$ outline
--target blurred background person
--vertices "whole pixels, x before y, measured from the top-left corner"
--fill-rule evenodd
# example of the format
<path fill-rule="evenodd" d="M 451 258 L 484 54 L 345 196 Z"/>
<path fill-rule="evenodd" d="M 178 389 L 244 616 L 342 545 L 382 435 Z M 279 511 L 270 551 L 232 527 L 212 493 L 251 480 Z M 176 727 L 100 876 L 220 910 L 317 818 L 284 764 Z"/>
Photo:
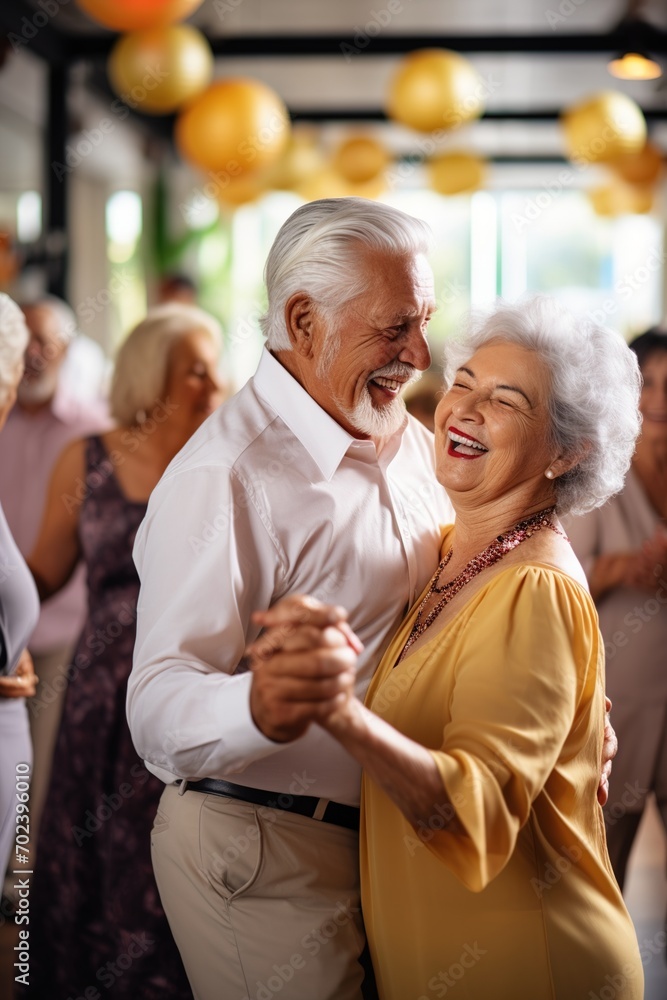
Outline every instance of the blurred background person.
<path fill-rule="evenodd" d="M 136 531 L 144 516 L 149 495 L 173 457 L 223 399 L 217 373 L 222 335 L 217 321 L 196 307 L 172 304 L 155 308 L 130 334 L 119 352 L 111 390 L 111 411 L 118 429 L 69 444 L 55 466 L 38 541 L 28 562 L 44 600 L 64 585 L 81 558 L 88 569 L 88 615 L 69 669 L 70 678 L 54 756 L 52 776 L 39 834 L 39 858 L 31 898 L 31 946 L 39 959 L 32 970 L 29 997 L 47 998 L 83 995 L 89 984 L 103 982 L 106 996 L 162 1000 L 192 996 L 157 893 L 150 857 L 150 832 L 163 784 L 145 769 L 132 744 L 125 714 L 126 685 L 132 662 L 139 582 L 131 556 Z M 104 974 L 105 966 L 126 953 L 133 961 L 120 977 Z"/>
<path fill-rule="evenodd" d="M 662 822 L 667 832 L 667 674 L 665 656 L 667 645 L 667 331 L 654 328 L 629 343 L 638 358 L 643 378 L 641 397 L 642 431 L 622 493 L 583 517 L 573 518 L 566 528 L 572 545 L 585 570 L 597 608 L 605 644 L 607 693 L 612 700 L 612 720 L 620 746 L 613 768 L 605 816 L 609 854 L 619 885 L 623 888 L 629 856 L 650 791 L 654 793 Z"/>
<path fill-rule="evenodd" d="M 179 302 L 183 304 L 197 305 L 198 290 L 196 283 L 188 276 L 182 273 L 170 273 L 161 277 L 158 287 L 158 303 Z"/>
<path fill-rule="evenodd" d="M 0 502 L 0 871 L 4 873 L 16 839 L 18 814 L 22 812 L 24 821 L 18 828 L 25 834 L 27 807 L 17 811 L 17 794 L 22 796 L 22 804 L 28 800 L 16 782 L 19 774 L 27 787 L 30 776 L 32 753 L 25 699 L 35 694 L 36 679 L 30 656 L 25 648 L 39 616 L 39 601 L 33 580 L 12 536 Z M 0 432 L 16 399 L 18 385 L 23 371 L 23 356 L 29 337 L 21 309 L 6 295 L 0 292 Z"/>
<path fill-rule="evenodd" d="M 74 439 L 106 428 L 111 424 L 101 402 L 80 400 L 63 377 L 64 367 L 76 340 L 76 316 L 64 301 L 52 296 L 46 296 L 22 307 L 29 334 L 24 356 L 25 368 L 17 389 L 17 400 L 0 440 L 0 496 L 9 526 L 21 554 L 26 558 L 34 545 L 44 509 L 48 484 L 56 460 L 65 445 Z M 43 605 L 37 627 L 31 638 L 30 649 L 42 685 L 39 696 L 31 702 L 29 711 L 34 757 L 31 797 L 31 827 L 34 833 L 39 823 L 50 772 L 52 755 L 66 684 L 65 671 L 72 648 L 85 618 L 85 572 L 82 566 L 74 570 L 69 581 L 59 594 Z M 10 892 L 12 879 L 8 879 L 4 891 Z"/>

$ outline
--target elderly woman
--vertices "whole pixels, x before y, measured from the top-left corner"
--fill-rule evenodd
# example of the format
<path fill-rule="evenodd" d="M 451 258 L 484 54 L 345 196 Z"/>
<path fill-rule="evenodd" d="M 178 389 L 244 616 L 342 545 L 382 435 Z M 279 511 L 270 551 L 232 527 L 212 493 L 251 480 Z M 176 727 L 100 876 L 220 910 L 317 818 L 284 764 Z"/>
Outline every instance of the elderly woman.
<path fill-rule="evenodd" d="M 132 559 L 132 546 L 150 494 L 172 458 L 222 400 L 217 371 L 222 336 L 216 320 L 195 307 L 173 304 L 156 308 L 130 334 L 119 351 L 111 391 L 111 411 L 119 427 L 103 435 L 77 441 L 65 449 L 54 470 L 41 529 L 29 562 L 42 599 L 60 590 L 81 558 L 87 566 L 88 616 L 68 671 L 69 682 L 53 765 L 53 773 L 39 835 L 38 861 L 31 901 L 31 945 L 40 961 L 32 967 L 30 996 L 85 996 L 90 986 L 103 987 L 105 997 L 184 1000 L 192 996 L 157 893 L 150 857 L 150 831 L 163 784 L 145 769 L 133 747 L 125 716 L 126 687 L 132 661 L 139 582 Z"/>
<path fill-rule="evenodd" d="M 663 824 L 667 832 L 667 672 L 664 667 L 667 644 L 667 331 L 649 330 L 628 345 L 637 356 L 642 374 L 641 398 L 642 430 L 623 491 L 608 504 L 568 523 L 568 535 L 588 577 L 591 593 L 596 603 L 606 650 L 607 688 L 614 705 L 613 720 L 621 742 L 615 765 L 605 815 L 610 858 L 619 885 L 623 888 L 628 859 L 650 791 L 654 791 Z"/>
<path fill-rule="evenodd" d="M 32 758 L 32 751 L 25 698 L 34 695 L 36 680 L 30 656 L 25 648 L 38 619 L 39 603 L 33 580 L 12 536 L 0 504 L 0 812 L 0 884 L 3 878 L 18 832 L 26 844 L 29 827 L 28 788 Z M 0 432 L 15 401 L 23 370 L 23 358 L 29 335 L 21 309 L 5 294 L 0 293 Z"/>
<path fill-rule="evenodd" d="M 287 683 L 295 700 L 312 702 L 312 718 L 328 730 L 364 767 L 361 863 L 364 914 L 381 1000 L 439 997 L 455 986 L 458 1000 L 575 1000 L 613 989 L 616 1000 L 639 1000 L 643 995 L 642 968 L 634 930 L 608 862 L 601 811 L 596 799 L 604 714 L 603 647 L 585 577 L 559 522 L 560 514 L 594 508 L 621 488 L 638 433 L 638 372 L 635 358 L 616 334 L 572 319 L 549 299 L 539 297 L 517 307 L 502 306 L 447 352 L 446 391 L 436 413 L 436 471 L 456 510 L 456 525 L 444 529 L 440 565 L 391 644 L 370 686 L 365 707 L 352 694 L 357 643 L 345 625 L 343 611 L 293 598 L 258 616 L 281 651 L 252 665 L 270 683 Z"/>

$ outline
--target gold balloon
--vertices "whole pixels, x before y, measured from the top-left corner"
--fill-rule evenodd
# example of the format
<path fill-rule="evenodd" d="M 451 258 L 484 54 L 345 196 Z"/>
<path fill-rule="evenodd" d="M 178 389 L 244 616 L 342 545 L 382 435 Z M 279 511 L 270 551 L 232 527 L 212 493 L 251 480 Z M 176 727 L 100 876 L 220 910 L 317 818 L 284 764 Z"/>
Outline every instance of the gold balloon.
<path fill-rule="evenodd" d="M 184 110 L 177 119 L 175 130 L 176 144 L 183 158 L 203 170 L 228 172 L 231 176 L 260 171 L 276 163 L 287 146 L 290 130 L 289 118 L 285 105 L 275 92 L 261 82 L 245 78 L 229 78 L 216 81 Z"/>
<path fill-rule="evenodd" d="M 141 112 L 153 114 L 166 114 L 174 111 L 205 89 L 213 74 L 213 56 L 206 38 L 196 29 L 188 25 L 175 25 L 149 29 L 121 37 L 112 50 L 108 64 L 108 74 L 113 89 L 122 97 L 131 101 Z"/>
<path fill-rule="evenodd" d="M 370 137 L 359 136 L 346 141 L 339 146 L 334 156 L 333 165 L 343 178 L 353 184 L 361 184 L 372 181 L 380 175 L 387 167 L 389 160 L 388 152 L 381 143 Z"/>
<path fill-rule="evenodd" d="M 646 143 L 646 123 L 641 110 L 635 102 L 624 94 L 614 91 L 604 91 L 565 111 L 561 117 L 568 157 L 576 163 L 583 165 L 596 162 L 608 162 L 622 155 L 638 153 Z"/>
<path fill-rule="evenodd" d="M 349 187 L 339 174 L 330 168 L 325 169 L 312 176 L 298 186 L 297 193 L 307 202 L 327 198 L 349 197 Z"/>
<path fill-rule="evenodd" d="M 222 208 L 232 209 L 257 200 L 270 190 L 270 174 L 264 171 L 256 174 L 247 174 L 232 178 L 222 187 L 216 197 Z"/>
<path fill-rule="evenodd" d="M 454 195 L 473 192 L 483 187 L 486 179 L 486 161 L 478 156 L 457 152 L 450 152 L 436 157 L 428 163 L 428 172 L 431 189 L 445 195 Z"/>
<path fill-rule="evenodd" d="M 627 154 L 610 162 L 609 167 L 623 180 L 631 184 L 653 184 L 657 182 L 662 172 L 664 161 L 662 151 L 649 141 L 640 152 L 633 154 Z"/>
<path fill-rule="evenodd" d="M 402 62 L 391 84 L 387 108 L 389 117 L 398 122 L 420 131 L 427 132 L 452 129 L 481 115 L 484 109 L 484 85 L 482 79 L 470 62 L 458 53 L 442 49 L 426 49 L 411 53 Z"/>
<path fill-rule="evenodd" d="M 325 159 L 316 137 L 308 131 L 293 132 L 285 151 L 273 170 L 271 178 L 271 185 L 274 189 L 281 190 L 294 191 L 302 184 L 306 183 L 310 178 L 319 174 L 325 168 Z"/>
<path fill-rule="evenodd" d="M 126 32 L 142 30 L 153 27 L 172 24 L 188 17 L 200 6 L 202 0 L 77 0 L 79 7 L 91 18 L 105 27 L 115 31 Z"/>
<path fill-rule="evenodd" d="M 588 196 L 597 215 L 613 217 L 625 214 L 645 214 L 651 211 L 654 201 L 654 193 L 650 188 L 616 182 L 589 191 Z"/>

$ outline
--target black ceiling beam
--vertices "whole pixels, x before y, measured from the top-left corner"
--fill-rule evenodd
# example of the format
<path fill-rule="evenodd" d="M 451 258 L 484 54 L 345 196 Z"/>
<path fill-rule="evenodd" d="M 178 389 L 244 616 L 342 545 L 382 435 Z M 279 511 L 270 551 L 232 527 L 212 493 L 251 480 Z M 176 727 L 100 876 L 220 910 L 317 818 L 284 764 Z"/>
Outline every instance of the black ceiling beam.
<path fill-rule="evenodd" d="M 291 57 L 324 56 L 351 59 L 358 55 L 369 56 L 403 55 L 416 49 L 431 48 L 446 48 L 465 53 L 528 54 L 613 54 L 627 49 L 629 40 L 627 30 L 615 30 L 602 34 L 583 34 L 552 32 L 543 34 L 483 35 L 448 34 L 444 35 L 395 35 L 384 33 L 370 35 L 362 28 L 358 34 L 241 35 L 232 37 L 208 37 L 214 54 L 231 58 L 248 57 Z M 72 55 L 85 58 L 106 56 L 118 36 L 111 34 L 81 34 L 67 36 Z M 648 25 L 642 29 L 641 42 L 643 48 L 654 54 L 667 55 L 667 33 Z"/>
<path fill-rule="evenodd" d="M 70 61 L 72 37 L 58 30 L 54 25 L 55 18 L 50 18 L 43 9 L 30 6 L 25 0 L 1 0 L 0 5 L 0 36 L 7 37 L 14 52 L 28 49 L 52 65 L 64 65 Z"/>
<path fill-rule="evenodd" d="M 360 109 L 289 109 L 291 121 L 328 122 L 326 121 L 359 122 L 369 121 L 386 122 L 391 121 L 383 110 L 374 108 Z M 490 110 L 485 112 L 480 121 L 543 121 L 547 122 L 559 120 L 562 111 L 555 109 L 539 109 L 537 110 Z M 648 122 L 657 122 L 667 120 L 667 108 L 665 109 L 642 109 L 644 116 Z"/>

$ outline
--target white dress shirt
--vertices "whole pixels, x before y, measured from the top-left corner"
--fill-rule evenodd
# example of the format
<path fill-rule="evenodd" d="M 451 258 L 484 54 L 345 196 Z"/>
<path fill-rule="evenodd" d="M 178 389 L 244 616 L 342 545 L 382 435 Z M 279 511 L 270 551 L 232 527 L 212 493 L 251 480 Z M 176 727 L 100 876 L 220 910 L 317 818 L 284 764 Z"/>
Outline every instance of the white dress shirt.
<path fill-rule="evenodd" d="M 167 782 L 181 778 L 226 778 L 240 784 L 288 794 L 307 794 L 353 805 L 359 802 L 360 772 L 358 764 L 321 728 L 313 724 L 302 738 L 286 745 L 268 740 L 254 725 L 249 706 L 251 675 L 240 666 L 246 645 L 259 634 L 249 615 L 292 593 L 310 594 L 348 609 L 350 624 L 365 646 L 359 662 L 357 694 L 362 697 L 383 651 L 406 610 L 425 585 L 437 565 L 441 525 L 452 520 L 451 506 L 434 475 L 432 435 L 411 417 L 378 453 L 372 440 L 356 440 L 334 421 L 268 351 L 264 351 L 255 377 L 206 421 L 171 463 L 151 497 L 135 542 L 134 557 L 141 581 L 134 664 L 128 687 L 128 718 L 135 746 L 152 771 Z"/>

